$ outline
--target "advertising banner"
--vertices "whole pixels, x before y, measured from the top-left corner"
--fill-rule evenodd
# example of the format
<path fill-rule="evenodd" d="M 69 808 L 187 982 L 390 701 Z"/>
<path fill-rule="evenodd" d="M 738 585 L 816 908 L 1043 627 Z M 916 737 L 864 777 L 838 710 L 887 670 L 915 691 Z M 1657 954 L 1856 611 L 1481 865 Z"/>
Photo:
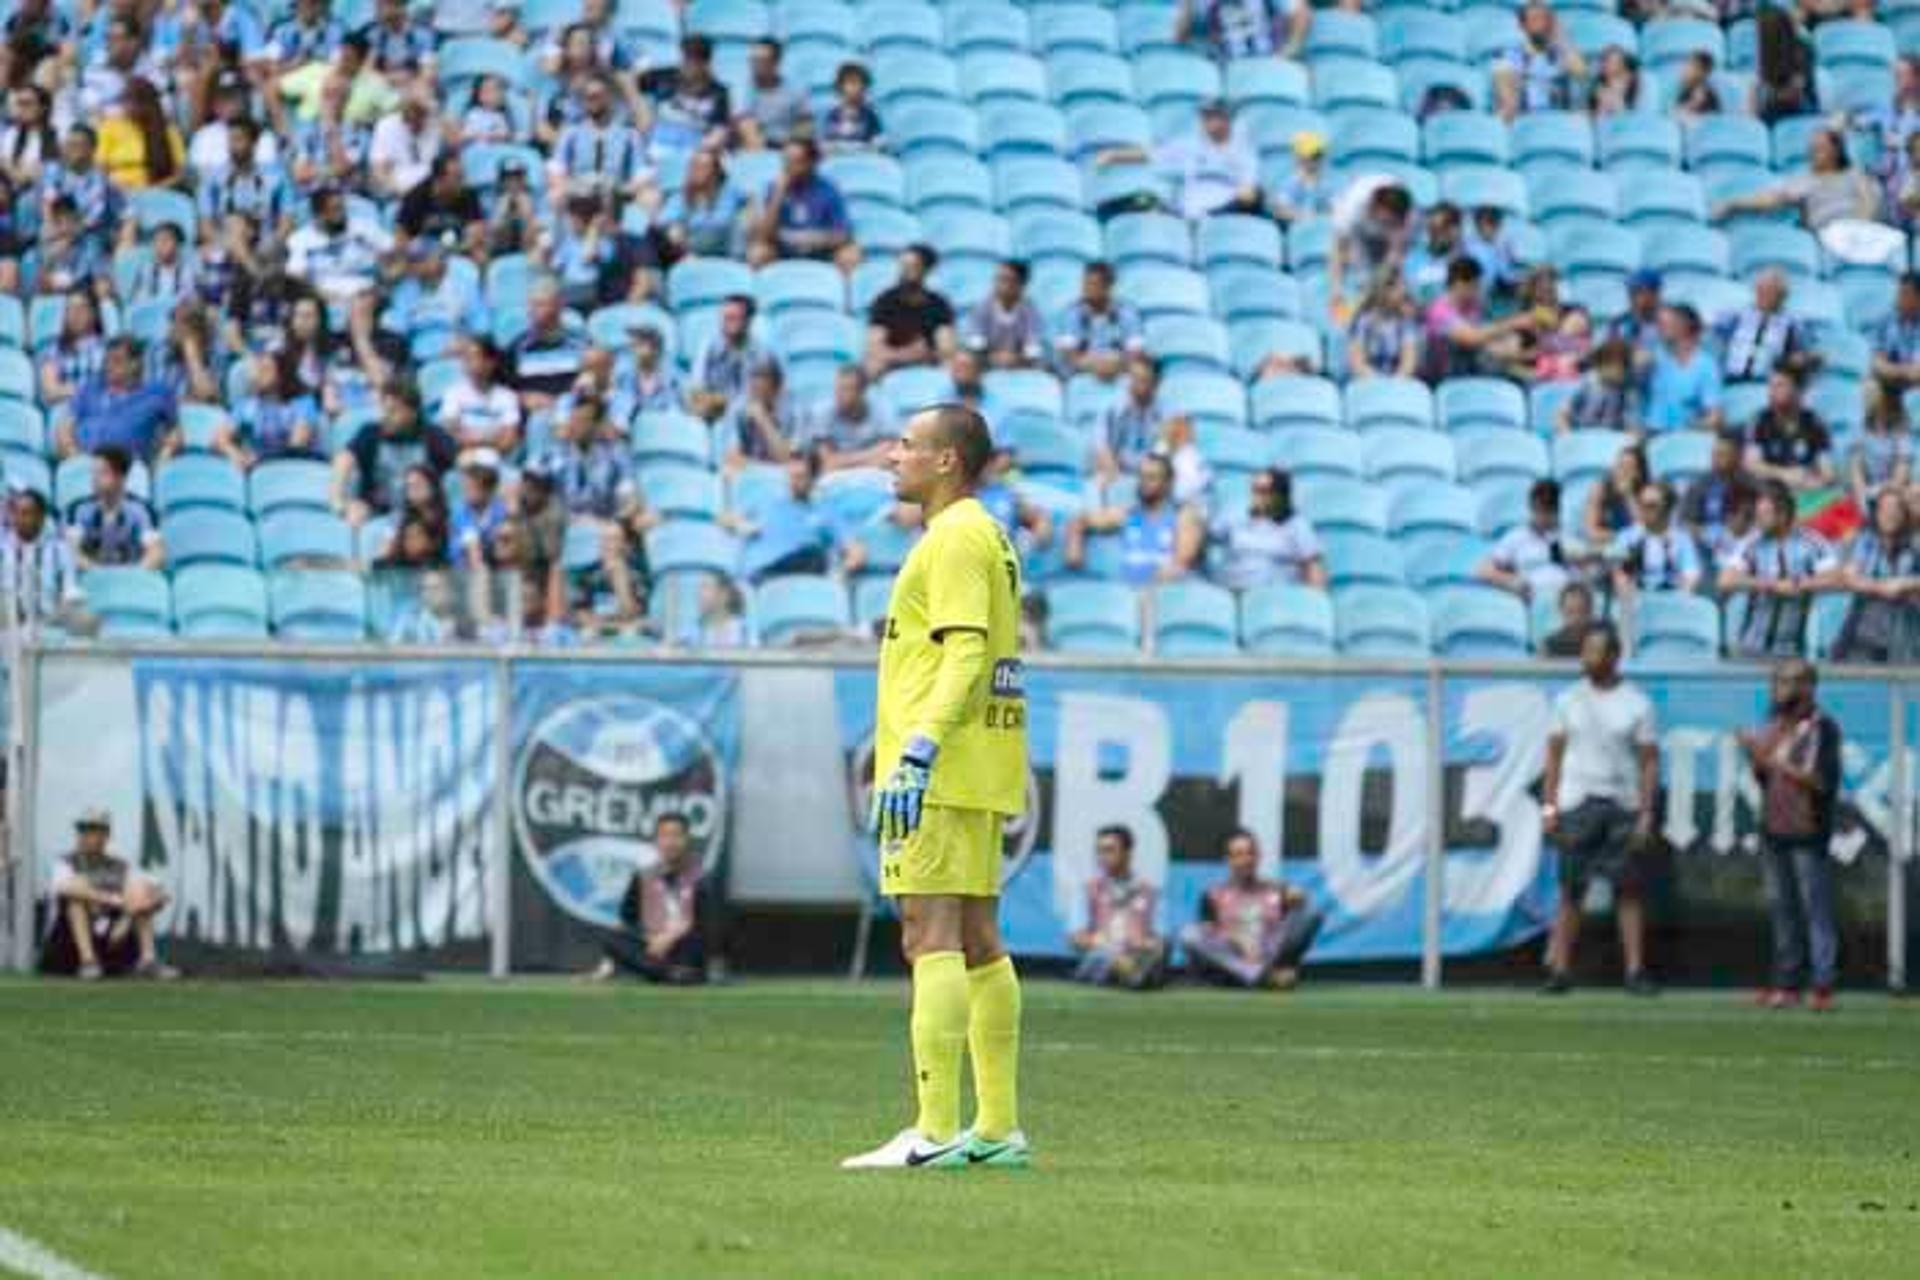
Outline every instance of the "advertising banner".
<path fill-rule="evenodd" d="M 598 931 L 618 927 L 620 901 L 634 874 L 654 865 L 653 827 L 663 813 L 685 815 L 694 847 L 712 877 L 724 877 L 733 774 L 738 751 L 738 673 L 724 667 L 536 662 L 516 663 L 512 671 L 512 763 L 507 783 L 512 845 L 513 952 L 515 964 L 535 968 L 576 967 L 591 959 Z"/>

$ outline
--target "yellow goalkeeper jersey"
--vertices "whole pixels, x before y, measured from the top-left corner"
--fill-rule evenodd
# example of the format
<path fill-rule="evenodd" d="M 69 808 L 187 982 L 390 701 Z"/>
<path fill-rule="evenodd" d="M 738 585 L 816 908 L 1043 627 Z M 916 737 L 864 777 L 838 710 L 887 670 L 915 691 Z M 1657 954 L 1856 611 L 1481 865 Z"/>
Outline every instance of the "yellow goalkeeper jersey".
<path fill-rule="evenodd" d="M 948 629 L 975 629 L 985 635 L 989 662 L 986 674 L 969 699 L 966 720 L 944 738 L 932 775 L 927 803 L 1013 815 L 1024 812 L 1027 774 L 1026 709 L 1023 668 L 1017 652 L 1021 580 L 1018 554 L 1000 524 L 972 497 L 950 505 L 931 520 L 897 576 L 890 598 L 879 666 L 874 762 L 877 781 L 891 774 L 904 742 L 924 729 L 942 652 L 937 636 Z"/>

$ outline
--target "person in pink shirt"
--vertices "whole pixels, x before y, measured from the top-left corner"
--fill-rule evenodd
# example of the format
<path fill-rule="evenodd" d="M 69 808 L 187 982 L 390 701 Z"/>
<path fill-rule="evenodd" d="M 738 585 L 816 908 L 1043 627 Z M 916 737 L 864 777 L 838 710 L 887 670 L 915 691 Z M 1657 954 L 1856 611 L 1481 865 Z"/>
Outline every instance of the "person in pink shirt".
<path fill-rule="evenodd" d="M 1224 846 L 1229 876 L 1202 896 L 1199 921 L 1186 927 L 1180 936 L 1193 976 L 1216 984 L 1288 990 L 1298 983 L 1298 966 L 1324 921 L 1300 888 L 1258 877 L 1259 848 L 1253 833 L 1239 828 L 1229 835 Z"/>
<path fill-rule="evenodd" d="M 1533 313 L 1524 310 L 1499 321 L 1486 320 L 1482 285 L 1484 273 L 1478 261 L 1464 255 L 1454 259 L 1447 269 L 1445 291 L 1429 305 L 1424 316 L 1426 377 L 1430 382 L 1494 371 L 1502 358 L 1519 353 L 1519 345 L 1513 337 L 1534 323 Z"/>
<path fill-rule="evenodd" d="M 1080 959 L 1073 975 L 1075 980 L 1096 985 L 1113 985 L 1138 990 L 1160 986 L 1165 977 L 1166 943 L 1157 930 L 1156 920 L 1159 897 L 1157 888 L 1134 877 L 1130 862 L 1135 839 L 1130 829 L 1120 824 L 1102 827 L 1096 835 L 1096 856 L 1101 870 L 1088 882 L 1085 925 L 1072 934 L 1070 940 Z"/>

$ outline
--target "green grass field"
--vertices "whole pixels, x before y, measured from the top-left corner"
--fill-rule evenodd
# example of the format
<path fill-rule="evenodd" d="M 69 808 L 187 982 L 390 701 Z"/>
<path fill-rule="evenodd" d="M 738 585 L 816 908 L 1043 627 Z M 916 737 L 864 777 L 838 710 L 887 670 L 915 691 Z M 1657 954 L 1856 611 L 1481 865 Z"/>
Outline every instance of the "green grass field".
<path fill-rule="evenodd" d="M 1552 1003 L 1518 993 L 1424 995 L 1404 989 L 1309 989 L 1290 997 L 1178 991 L 1135 998 L 1029 983 L 1025 1103 L 1040 1165 L 1033 1171 L 842 1175 L 836 1158 L 886 1137 L 905 1117 L 904 986 L 768 981 L 696 993 L 459 981 L 411 985 L 0 985 L 0 1224 L 108 1277 L 1153 1276 L 1914 1276 L 1920 1267 L 1920 1008 L 1857 995 L 1834 1017 L 1759 1013 L 1720 993 L 1635 1002 L 1604 992 Z"/>

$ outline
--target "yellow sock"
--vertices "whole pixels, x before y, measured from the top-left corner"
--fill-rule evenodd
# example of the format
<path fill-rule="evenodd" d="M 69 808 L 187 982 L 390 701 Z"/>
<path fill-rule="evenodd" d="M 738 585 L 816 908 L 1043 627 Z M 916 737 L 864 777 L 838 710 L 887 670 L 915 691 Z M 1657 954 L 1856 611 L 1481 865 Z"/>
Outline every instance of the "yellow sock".
<path fill-rule="evenodd" d="M 947 1141 L 959 1131 L 961 1061 L 966 1044 L 968 1017 L 968 985 L 963 952 L 943 951 L 923 954 L 913 963 L 913 996 L 911 1034 L 919 1112 L 916 1127 L 933 1141 Z"/>
<path fill-rule="evenodd" d="M 1017 1086 L 1021 1009 L 1021 989 L 1010 957 L 1006 956 L 967 972 L 969 1011 L 968 1039 L 977 1101 L 976 1134 L 990 1140 L 1002 1140 L 1018 1128 Z"/>

